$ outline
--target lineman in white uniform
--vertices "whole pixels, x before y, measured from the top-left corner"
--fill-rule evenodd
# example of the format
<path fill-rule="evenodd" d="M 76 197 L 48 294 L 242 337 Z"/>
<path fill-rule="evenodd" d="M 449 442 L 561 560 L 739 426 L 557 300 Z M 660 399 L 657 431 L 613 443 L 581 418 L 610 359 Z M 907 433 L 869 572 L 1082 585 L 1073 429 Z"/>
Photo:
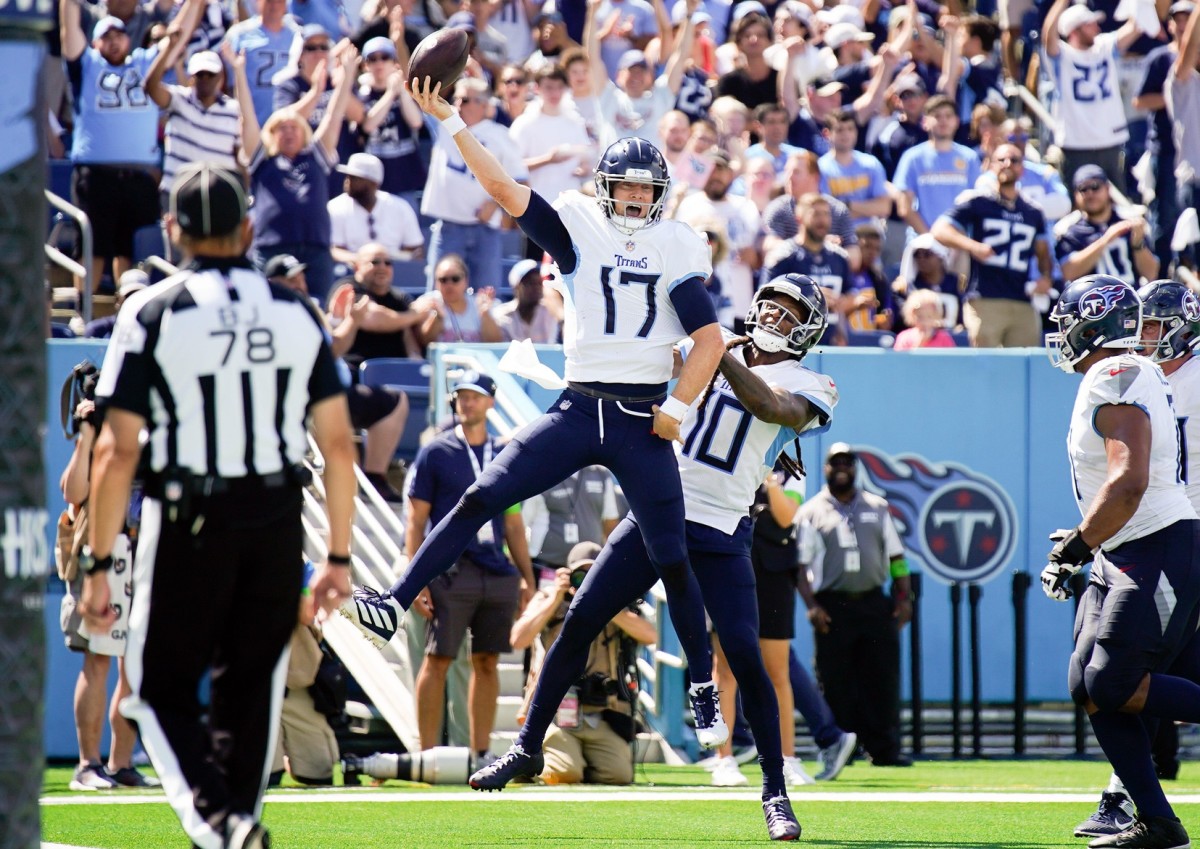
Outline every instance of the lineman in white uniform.
<path fill-rule="evenodd" d="M 750 549 L 753 524 L 748 512 L 757 488 L 792 440 L 826 431 L 839 396 L 832 380 L 799 364 L 825 329 L 826 303 L 816 282 L 799 274 L 774 279 L 760 289 L 745 321 L 751 337 L 733 338 L 707 393 L 683 421 L 684 442 L 675 445 L 685 497 L 689 554 L 709 612 L 731 668 L 745 695 L 744 708 L 758 747 L 763 776 L 763 807 L 771 839 L 795 839 L 801 833 L 787 798 L 777 700 L 758 648 L 758 609 Z M 574 599 L 563 630 L 544 661 L 536 692 L 517 744 L 525 753 L 536 752 L 562 698 L 583 670 L 590 643 L 617 611 L 649 590 L 656 580 L 638 520 L 631 514 L 616 528 Z M 519 773 L 502 761 L 471 776 L 472 786 L 497 790 Z M 784 460 L 796 472 L 796 461 Z M 687 363 L 687 344 L 681 352 Z"/>
<path fill-rule="evenodd" d="M 1133 288 L 1111 276 L 1090 275 L 1069 285 L 1050 316 L 1060 330 L 1046 336 L 1052 362 L 1064 371 L 1082 374 L 1067 441 L 1074 491 L 1084 520 L 1075 528 L 1051 535 L 1056 542 L 1041 576 L 1044 592 L 1060 602 L 1073 595 L 1067 582 L 1090 560 L 1096 559 L 1075 622 L 1076 641 L 1067 678 L 1072 698 L 1088 711 L 1095 736 L 1137 808 L 1137 818 L 1128 830 L 1094 839 L 1088 846 L 1181 849 L 1191 846 L 1155 775 L 1144 719 L 1200 721 L 1200 685 L 1165 672 L 1179 655 L 1190 656 L 1200 597 L 1200 520 L 1188 499 L 1180 477 L 1179 438 L 1167 380 L 1156 364 L 1129 351 L 1142 345 L 1142 304 Z"/>
<path fill-rule="evenodd" d="M 1142 353 L 1160 365 L 1170 384 L 1178 431 L 1181 441 L 1179 476 L 1183 481 L 1190 502 L 1200 513 L 1200 358 L 1194 357 L 1193 348 L 1200 340 L 1200 300 L 1185 285 L 1169 280 L 1157 280 L 1141 288 L 1138 293 L 1143 305 Z M 1094 837 L 1121 832 L 1133 825 L 1133 805 L 1119 777 L 1114 773 L 1106 790 L 1102 792 L 1098 810 L 1074 830 L 1075 837 Z M 1194 677 L 1196 672 L 1172 668 L 1177 672 Z M 1155 734 L 1148 725 L 1149 736 L 1152 740 Z"/>

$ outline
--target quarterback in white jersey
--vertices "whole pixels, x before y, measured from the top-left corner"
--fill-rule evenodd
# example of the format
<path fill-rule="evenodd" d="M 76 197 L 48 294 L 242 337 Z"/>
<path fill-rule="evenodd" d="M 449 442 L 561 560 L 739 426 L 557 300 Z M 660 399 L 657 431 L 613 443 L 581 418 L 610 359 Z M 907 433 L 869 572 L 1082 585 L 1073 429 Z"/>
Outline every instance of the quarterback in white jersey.
<path fill-rule="evenodd" d="M 1087 711 L 1093 730 L 1138 815 L 1131 823 L 1102 822 L 1105 806 L 1075 830 L 1084 835 L 1100 834 L 1090 847 L 1187 847 L 1191 843 L 1158 782 L 1151 758 L 1146 721 L 1200 721 L 1200 685 L 1171 671 L 1177 659 L 1194 668 L 1200 647 L 1196 637 L 1200 598 L 1200 520 L 1188 499 L 1181 478 L 1179 434 L 1166 378 L 1154 363 L 1128 350 L 1142 347 L 1143 304 L 1131 286 L 1110 275 L 1090 275 L 1068 285 L 1050 316 L 1060 330 L 1046 336 L 1052 362 L 1065 371 L 1082 374 L 1068 439 L 1074 490 L 1084 520 L 1074 529 L 1053 533 L 1055 543 L 1041 576 L 1044 593 L 1061 602 L 1072 596 L 1068 581 L 1094 556 L 1095 562 L 1075 618 L 1075 646 L 1067 675 L 1072 699 Z"/>
<path fill-rule="evenodd" d="M 605 151 L 595 169 L 596 199 L 591 203 L 573 195 L 556 210 L 540 195 L 513 179 L 498 159 L 483 146 L 428 78 L 406 83 L 417 104 L 441 123 L 440 135 L 453 140 L 464 163 L 482 187 L 559 265 L 574 315 L 567 323 L 568 386 L 551 408 L 516 435 L 425 540 L 398 581 L 382 595 L 359 590 L 346 614 L 371 640 L 387 642 L 394 633 L 400 616 L 432 580 L 452 567 L 486 521 L 513 505 L 553 487 L 583 467 L 600 464 L 614 473 L 640 523 L 654 572 L 663 582 L 673 623 L 687 659 L 698 743 L 708 749 L 722 744 L 729 734 L 718 707 L 701 591 L 689 562 L 682 491 L 673 447 L 688 409 L 709 382 L 725 351 L 714 307 L 703 285 L 711 270 L 706 246 L 696 234 L 661 217 L 670 182 L 663 154 L 643 139 L 623 139 Z M 672 345 L 688 335 L 695 346 L 671 394 L 666 393 L 673 363 Z M 526 772 L 536 766 L 533 757 L 510 751 L 502 760 Z"/>
<path fill-rule="evenodd" d="M 565 313 L 563 340 L 566 359 L 565 376 L 568 381 L 616 383 L 659 384 L 671 379 L 672 347 L 686 335 L 670 296 L 676 286 L 702 273 L 706 278 L 711 272 L 711 252 L 703 236 L 682 222 L 666 219 L 655 226 L 627 234 L 616 229 L 595 200 L 575 191 L 562 194 L 554 205 L 572 241 L 578 264 L 572 272 L 563 274 Z"/>

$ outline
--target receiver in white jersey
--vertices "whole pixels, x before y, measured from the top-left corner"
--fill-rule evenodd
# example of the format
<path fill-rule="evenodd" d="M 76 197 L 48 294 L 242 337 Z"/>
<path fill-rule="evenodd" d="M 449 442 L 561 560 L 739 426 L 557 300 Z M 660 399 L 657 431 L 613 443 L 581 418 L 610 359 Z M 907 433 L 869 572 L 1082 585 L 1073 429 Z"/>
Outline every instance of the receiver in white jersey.
<path fill-rule="evenodd" d="M 1194 508 L 1200 514 L 1200 357 L 1193 356 L 1167 377 L 1171 390 L 1173 407 L 1181 446 L 1180 459 L 1180 476 L 1185 486 L 1188 497 Z"/>
<path fill-rule="evenodd" d="M 1078 390 L 1067 441 L 1076 498 L 1082 515 L 1086 514 L 1108 477 L 1107 457 L 1103 438 L 1093 426 L 1098 408 L 1108 405 L 1131 405 L 1139 407 L 1149 416 L 1151 429 L 1149 483 L 1135 513 L 1122 529 L 1100 545 L 1106 552 L 1132 540 L 1138 539 L 1181 520 L 1196 519 L 1197 515 L 1180 481 L 1179 442 L 1175 412 L 1172 406 L 1170 385 L 1159 367 L 1146 358 L 1134 353 L 1101 359 L 1087 371 Z"/>
<path fill-rule="evenodd" d="M 703 410 L 703 421 L 697 421 L 698 405 L 689 410 L 681 425 L 684 443 L 675 445 L 684 496 L 686 519 L 732 534 L 741 520 L 747 516 L 756 491 L 773 467 L 779 456 L 797 435 L 807 438 L 829 430 L 833 409 L 838 401 L 838 391 L 830 377 L 804 367 L 798 360 L 789 360 L 751 367 L 751 371 L 774 389 L 783 389 L 808 401 L 815 414 L 800 431 L 759 420 L 746 411 L 723 376 L 719 375 Z M 744 364 L 747 346 L 732 351 Z"/>
<path fill-rule="evenodd" d="M 1128 141 L 1129 135 L 1119 86 L 1117 62 L 1117 33 L 1106 33 L 1097 36 L 1089 49 L 1078 49 L 1063 41 L 1059 42 L 1059 55 L 1051 62 L 1058 89 L 1055 142 L 1061 148 L 1090 150 L 1110 148 Z"/>
<path fill-rule="evenodd" d="M 711 254 L 704 237 L 680 221 L 664 220 L 626 236 L 615 228 L 595 200 L 573 190 L 562 194 L 554 205 L 571 239 L 577 260 L 574 272 L 563 276 L 565 308 L 563 341 L 566 358 L 565 377 L 570 382 L 600 382 L 634 384 L 662 384 L 671 379 L 674 344 L 687 335 L 677 315 L 669 294 L 677 285 L 691 278 L 707 279 L 711 272 Z"/>

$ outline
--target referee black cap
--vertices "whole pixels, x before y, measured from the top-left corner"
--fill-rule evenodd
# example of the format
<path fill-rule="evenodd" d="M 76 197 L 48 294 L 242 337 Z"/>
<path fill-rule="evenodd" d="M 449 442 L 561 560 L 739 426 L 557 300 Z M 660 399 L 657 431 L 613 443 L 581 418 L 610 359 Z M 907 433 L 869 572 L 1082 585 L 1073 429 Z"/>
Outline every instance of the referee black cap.
<path fill-rule="evenodd" d="M 192 237 L 203 238 L 224 236 L 233 232 L 247 215 L 247 199 L 240 177 L 233 171 L 206 163 L 192 163 L 179 170 L 170 193 L 170 212 L 183 232 Z"/>

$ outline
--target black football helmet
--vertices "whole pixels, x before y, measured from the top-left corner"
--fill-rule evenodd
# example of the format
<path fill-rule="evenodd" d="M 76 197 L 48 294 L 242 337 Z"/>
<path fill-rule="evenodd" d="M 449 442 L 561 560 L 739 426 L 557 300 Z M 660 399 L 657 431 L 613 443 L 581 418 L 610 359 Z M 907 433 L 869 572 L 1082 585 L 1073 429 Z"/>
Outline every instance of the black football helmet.
<path fill-rule="evenodd" d="M 1143 286 L 1137 293 L 1143 304 L 1143 325 L 1158 321 L 1162 326 L 1158 339 L 1144 341 L 1143 353 L 1155 362 L 1165 362 L 1184 355 L 1193 349 L 1200 341 L 1200 298 L 1183 284 L 1169 279 L 1160 279 Z"/>
<path fill-rule="evenodd" d="M 1128 284 L 1113 276 L 1097 274 L 1079 278 L 1066 287 L 1049 317 L 1058 327 L 1058 332 L 1047 333 L 1045 342 L 1052 365 L 1072 374 L 1077 364 L 1092 352 L 1102 348 L 1137 349 L 1141 344 L 1142 304 L 1136 291 Z"/>
<path fill-rule="evenodd" d="M 627 235 L 654 225 L 660 220 L 670 183 L 667 163 L 658 149 L 648 141 L 634 137 L 619 140 L 608 147 L 595 167 L 595 183 L 596 197 L 605 215 L 619 231 Z M 641 183 L 653 185 L 653 199 L 645 216 L 637 217 L 617 214 L 611 190 L 621 182 Z"/>
<path fill-rule="evenodd" d="M 770 353 L 785 351 L 801 359 L 819 340 L 827 325 L 827 310 L 825 298 L 819 286 L 808 276 L 796 273 L 791 273 L 771 279 L 757 291 L 745 321 L 751 340 L 758 349 Z M 772 300 L 775 295 L 784 295 L 799 303 L 801 314 L 797 314 L 790 309 Z M 788 331 L 781 330 L 779 326 L 783 319 L 790 319 L 793 325 Z M 772 309 L 765 318 L 763 313 L 768 304 Z"/>

